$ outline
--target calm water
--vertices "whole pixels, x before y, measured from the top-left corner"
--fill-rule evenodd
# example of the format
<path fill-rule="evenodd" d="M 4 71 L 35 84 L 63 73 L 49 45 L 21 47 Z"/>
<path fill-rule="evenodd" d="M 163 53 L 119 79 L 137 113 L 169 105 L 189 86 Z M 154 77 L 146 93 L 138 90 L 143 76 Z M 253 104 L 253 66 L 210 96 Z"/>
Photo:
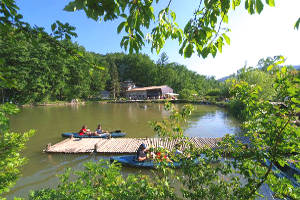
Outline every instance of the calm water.
<path fill-rule="evenodd" d="M 23 167 L 22 172 L 23 176 L 19 179 L 16 185 L 6 197 L 12 200 L 14 196 L 19 197 L 27 197 L 30 190 L 48 187 L 54 187 L 58 180 L 55 174 L 62 174 L 67 167 L 72 167 L 74 170 L 83 168 L 82 164 L 87 161 L 96 161 L 101 158 L 106 159 L 110 158 L 93 154 L 70 155 L 60 154 L 48 154 L 41 152 L 48 143 L 53 144 L 62 140 L 61 133 L 78 131 L 84 123 L 93 131 L 99 122 L 102 124 L 102 128 L 106 130 L 114 130 L 119 129 L 125 131 L 128 137 L 156 137 L 149 125 L 149 121 L 158 120 L 168 117 L 168 112 L 164 111 L 163 104 L 87 104 L 89 105 L 69 106 L 53 106 L 43 107 L 23 108 L 20 113 L 11 118 L 11 129 L 14 131 L 23 132 L 31 129 L 35 129 L 36 133 L 29 141 L 26 148 L 23 153 L 28 159 L 28 163 Z M 185 132 L 187 136 L 214 137 L 220 137 L 227 133 L 232 134 L 238 133 L 239 129 L 239 123 L 227 114 L 223 109 L 213 106 L 201 105 L 197 105 L 189 123 L 189 126 Z M 124 173 L 134 172 L 134 169 L 125 169 Z M 178 108 L 182 105 L 176 105 Z"/>

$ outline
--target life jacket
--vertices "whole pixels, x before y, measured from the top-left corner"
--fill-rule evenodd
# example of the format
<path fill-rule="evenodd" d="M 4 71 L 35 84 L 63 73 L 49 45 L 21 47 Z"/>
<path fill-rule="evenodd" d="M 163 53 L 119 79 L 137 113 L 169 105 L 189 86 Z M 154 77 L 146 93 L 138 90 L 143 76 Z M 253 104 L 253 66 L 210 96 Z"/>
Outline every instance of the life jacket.
<path fill-rule="evenodd" d="M 79 131 L 79 135 L 84 135 L 85 134 L 87 130 L 86 129 L 82 129 Z"/>

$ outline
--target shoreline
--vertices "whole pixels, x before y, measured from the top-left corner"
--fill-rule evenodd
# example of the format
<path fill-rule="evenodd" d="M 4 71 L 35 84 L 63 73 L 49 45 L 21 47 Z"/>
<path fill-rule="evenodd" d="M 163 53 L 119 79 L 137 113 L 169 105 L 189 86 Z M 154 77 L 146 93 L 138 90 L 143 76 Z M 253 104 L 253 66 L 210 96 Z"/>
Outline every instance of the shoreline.
<path fill-rule="evenodd" d="M 26 107 L 45 106 L 68 106 L 83 105 L 91 103 L 107 104 L 108 103 L 116 103 L 120 104 L 125 103 L 161 103 L 170 102 L 174 104 L 183 104 L 181 103 L 200 105 L 213 105 L 221 107 L 227 107 L 228 103 L 223 101 L 211 102 L 213 101 L 195 100 L 186 100 L 182 99 L 176 100 L 168 100 L 164 99 L 162 100 L 101 100 L 95 101 L 97 100 L 80 101 L 73 103 L 75 102 L 63 102 L 65 101 L 59 102 L 51 102 L 39 103 L 29 104 L 19 105 L 19 107 Z"/>

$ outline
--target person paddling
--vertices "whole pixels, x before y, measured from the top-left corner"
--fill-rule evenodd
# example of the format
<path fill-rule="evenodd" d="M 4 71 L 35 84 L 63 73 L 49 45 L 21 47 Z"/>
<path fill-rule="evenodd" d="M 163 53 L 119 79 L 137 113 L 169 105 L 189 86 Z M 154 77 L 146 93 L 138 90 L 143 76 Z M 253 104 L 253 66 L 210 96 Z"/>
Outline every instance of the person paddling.
<path fill-rule="evenodd" d="M 139 147 L 137 151 L 137 155 L 136 159 L 141 162 L 146 160 L 147 158 L 146 150 L 146 146 L 143 142 Z"/>
<path fill-rule="evenodd" d="M 78 134 L 81 135 L 89 134 L 89 132 L 86 125 L 83 125 Z"/>
<path fill-rule="evenodd" d="M 98 124 L 97 129 L 96 127 L 95 135 L 102 134 L 105 132 L 102 130 L 101 124 Z"/>
<path fill-rule="evenodd" d="M 94 133 L 95 137 L 96 136 L 103 134 L 107 134 L 109 137 L 110 133 L 108 131 L 104 131 L 101 126 L 101 124 L 98 124 L 98 125 Z"/>

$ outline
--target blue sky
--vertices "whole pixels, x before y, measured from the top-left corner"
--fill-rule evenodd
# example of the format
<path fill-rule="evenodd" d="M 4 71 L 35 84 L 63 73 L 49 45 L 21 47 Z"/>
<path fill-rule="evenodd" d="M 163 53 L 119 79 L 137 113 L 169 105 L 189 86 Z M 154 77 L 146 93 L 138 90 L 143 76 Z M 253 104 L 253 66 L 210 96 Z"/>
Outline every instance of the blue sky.
<path fill-rule="evenodd" d="M 238 10 L 230 14 L 230 21 L 227 26 L 232 30 L 229 34 L 232 44 L 224 46 L 222 54 L 217 54 L 216 58 L 209 57 L 205 59 L 199 58 L 196 54 L 187 60 L 178 53 L 179 47 L 177 41 L 168 40 L 161 52 L 167 52 L 170 61 L 180 63 L 185 65 L 191 70 L 195 71 L 200 74 L 211 76 L 218 78 L 232 74 L 245 65 L 255 66 L 259 59 L 267 56 L 284 55 L 287 59 L 287 64 L 300 65 L 300 56 L 299 52 L 300 46 L 300 31 L 294 30 L 294 24 L 300 15 L 300 0 L 277 0 L 275 9 L 265 6 L 264 11 L 259 15 L 249 15 L 242 4 Z M 73 39 L 90 51 L 103 54 L 115 52 L 123 52 L 124 50 L 120 48 L 120 42 L 122 38 L 122 33 L 119 35 L 116 30 L 118 25 L 121 21 L 104 22 L 97 22 L 87 18 L 83 12 L 74 12 L 72 13 L 63 11 L 64 6 L 70 1 L 67 0 L 17 0 L 17 4 L 20 8 L 20 12 L 24 17 L 24 21 L 28 22 L 33 25 L 45 27 L 46 31 L 50 31 L 51 24 L 57 20 L 64 22 L 68 22 L 75 27 L 79 38 Z M 199 0 L 173 0 L 171 8 L 176 12 L 178 25 L 183 26 L 191 16 Z M 155 52 L 151 54 L 150 46 L 145 46 L 142 52 L 147 54 L 155 61 L 160 57 Z M 168 1 L 162 1 L 162 4 L 167 4 Z"/>

